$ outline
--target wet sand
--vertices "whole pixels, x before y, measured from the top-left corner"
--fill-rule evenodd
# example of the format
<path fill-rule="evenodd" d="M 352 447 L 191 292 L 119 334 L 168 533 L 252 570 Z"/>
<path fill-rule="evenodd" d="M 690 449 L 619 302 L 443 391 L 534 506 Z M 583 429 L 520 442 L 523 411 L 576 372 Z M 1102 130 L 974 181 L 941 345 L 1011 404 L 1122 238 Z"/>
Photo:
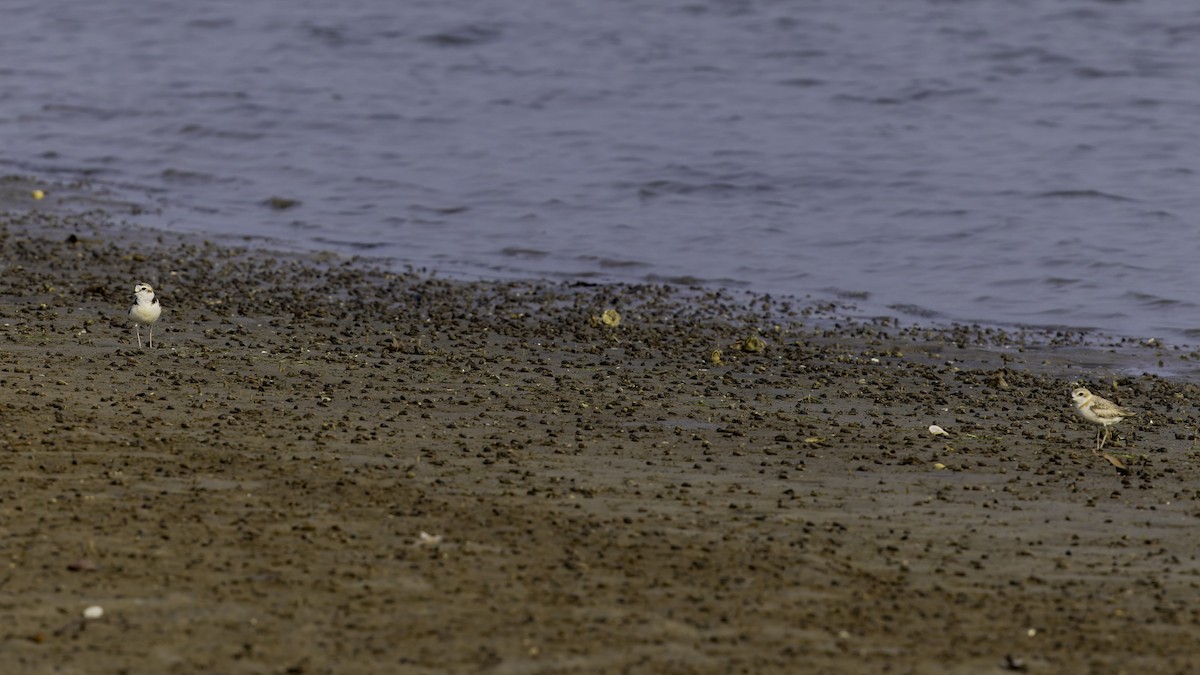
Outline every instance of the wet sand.
<path fill-rule="evenodd" d="M 1087 346 L 1076 336 L 845 320 L 837 308 L 738 293 L 649 286 L 454 281 L 381 269 L 369 261 L 246 250 L 113 225 L 103 213 L 75 216 L 27 211 L 0 220 L 0 528 L 7 564 L 0 577 L 5 626 L 0 658 L 2 672 L 122 673 L 791 673 L 1194 672 L 1200 666 L 1197 406 L 1191 376 L 1156 376 L 1158 362 L 1190 373 L 1195 356 L 1159 345 Z M 1142 413 L 1118 427 L 1111 449 L 1129 468 L 1124 473 L 1092 453 L 1096 430 L 1075 417 L 1068 402 L 1072 381 Z M 137 281 L 154 284 L 165 308 L 153 349 L 138 349 L 125 312 Z M 619 325 L 605 324 L 606 309 L 621 313 Z"/>

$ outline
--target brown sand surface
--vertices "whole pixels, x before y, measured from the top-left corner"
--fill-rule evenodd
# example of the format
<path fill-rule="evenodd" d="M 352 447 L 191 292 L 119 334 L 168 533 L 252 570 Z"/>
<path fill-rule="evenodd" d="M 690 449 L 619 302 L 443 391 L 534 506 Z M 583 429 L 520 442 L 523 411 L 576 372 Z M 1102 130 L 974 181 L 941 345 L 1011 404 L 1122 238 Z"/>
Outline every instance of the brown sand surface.
<path fill-rule="evenodd" d="M 1177 673 L 1200 672 L 1198 416 L 1190 373 L 1196 355 L 1158 345 L 1086 346 L 1074 336 L 840 320 L 836 309 L 736 293 L 647 286 L 453 281 L 380 269 L 367 261 L 249 251 L 113 225 L 103 216 L 17 211 L 0 220 L 0 533 L 6 565 L 0 573 L 0 672 L 127 673 Z M 1068 389 L 1076 380 L 1142 414 L 1120 425 L 1110 450 L 1129 467 L 1123 473 L 1092 452 L 1095 429 L 1073 416 Z M 139 350 L 125 315 L 134 282 L 154 284 L 166 309 L 152 349 Z M 614 327 L 600 317 L 611 307 L 622 317 Z M 1159 361 L 1185 375 L 1156 376 Z"/>

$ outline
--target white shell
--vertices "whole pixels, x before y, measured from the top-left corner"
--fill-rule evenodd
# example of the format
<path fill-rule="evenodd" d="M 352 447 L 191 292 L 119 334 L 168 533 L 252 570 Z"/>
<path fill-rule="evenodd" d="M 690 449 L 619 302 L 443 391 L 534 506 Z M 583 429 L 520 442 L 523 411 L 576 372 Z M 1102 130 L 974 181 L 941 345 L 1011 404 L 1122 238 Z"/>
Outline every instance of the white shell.
<path fill-rule="evenodd" d="M 96 605 L 87 607 L 83 612 L 83 618 L 91 620 L 102 618 L 104 611 L 101 606 Z"/>
<path fill-rule="evenodd" d="M 443 535 L 432 535 L 425 532 L 421 531 L 418 539 L 415 545 L 420 546 L 437 546 L 441 544 L 443 540 Z"/>
<path fill-rule="evenodd" d="M 936 436 L 939 435 L 943 435 L 947 436 L 950 434 L 938 425 L 931 425 L 928 429 L 929 433 Z"/>

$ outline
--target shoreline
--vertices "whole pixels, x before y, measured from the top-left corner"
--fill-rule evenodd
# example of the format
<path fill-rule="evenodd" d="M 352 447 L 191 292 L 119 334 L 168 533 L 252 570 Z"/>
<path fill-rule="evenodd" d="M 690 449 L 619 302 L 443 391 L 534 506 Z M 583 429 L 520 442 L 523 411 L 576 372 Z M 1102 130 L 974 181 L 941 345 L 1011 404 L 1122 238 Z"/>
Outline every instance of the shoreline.
<path fill-rule="evenodd" d="M 594 287 L 624 287 L 667 286 L 700 293 L 715 292 L 730 295 L 744 295 L 747 305 L 763 298 L 780 299 L 788 304 L 822 308 L 834 319 L 830 323 L 874 324 L 882 321 L 906 326 L 908 332 L 968 330 L 1009 335 L 1044 346 L 1070 344 L 1096 350 L 1115 349 L 1134 353 L 1147 346 L 1185 353 L 1200 362 L 1200 342 L 1189 341 L 1188 335 L 1168 337 L 1112 332 L 1100 327 L 1045 324 L 1004 324 L 975 319 L 948 317 L 935 310 L 909 305 L 883 305 L 870 301 L 868 292 L 831 289 L 812 289 L 796 292 L 760 291 L 746 283 L 677 279 L 652 275 L 647 279 L 581 278 L 562 276 L 540 277 L 513 271 L 484 273 L 451 267 L 439 268 L 434 262 L 422 263 L 377 256 L 363 252 L 316 250 L 268 236 L 174 231 L 138 222 L 159 217 L 158 208 L 133 201 L 119 190 L 86 181 L 52 183 L 20 175 L 0 176 L 0 212 L 23 213 L 27 211 L 63 217 L 85 213 L 107 220 L 107 231 L 136 231 L 151 237 L 186 243 L 208 245 L 311 260 L 349 260 L 366 267 L 378 267 L 399 274 L 416 274 L 466 283 L 518 283 Z M 1156 371 L 1153 365 L 1145 365 L 1146 371 L 1166 375 L 1200 377 L 1200 369 Z M 30 199 L 30 191 L 44 190 L 44 200 Z"/>
<path fill-rule="evenodd" d="M 940 329 L 846 320 L 834 308 L 786 299 L 663 286 L 461 281 L 390 271 L 357 259 L 243 250 L 163 233 L 135 241 L 101 214 L 29 213 L 0 221 L 0 358 L 3 478 L 0 503 L 9 567 L 1 579 L 10 620 L 0 661 L 6 671 L 133 672 L 685 672 L 936 672 L 1188 671 L 1200 665 L 1199 612 L 1188 602 L 1197 582 L 1199 417 L 1190 352 L 1163 345 L 1093 348 L 1073 336 L 962 326 Z M 1115 428 L 1113 448 L 1129 466 L 1122 474 L 1091 452 L 1096 430 L 1074 416 L 1067 389 L 1076 380 L 1142 414 Z M 154 283 L 165 309 L 152 350 L 138 350 L 123 310 L 137 281 Z M 1175 378 L 1130 371 L 1160 361 L 1189 373 Z M 104 608 L 101 619 L 81 618 L 90 605 Z"/>

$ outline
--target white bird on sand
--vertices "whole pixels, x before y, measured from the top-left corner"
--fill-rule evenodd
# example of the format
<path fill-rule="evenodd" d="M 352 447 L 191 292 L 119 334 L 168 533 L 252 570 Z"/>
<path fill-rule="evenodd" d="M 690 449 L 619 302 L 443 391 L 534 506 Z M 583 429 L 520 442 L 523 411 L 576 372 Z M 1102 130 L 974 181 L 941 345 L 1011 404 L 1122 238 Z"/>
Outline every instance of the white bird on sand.
<path fill-rule="evenodd" d="M 1110 426 L 1128 417 L 1135 416 L 1135 412 L 1129 411 L 1102 397 L 1092 394 L 1087 388 L 1076 388 L 1072 393 L 1072 398 L 1075 408 L 1079 415 L 1089 422 L 1103 426 L 1097 437 L 1097 446 L 1094 453 L 1098 455 L 1104 444 L 1111 436 Z"/>
<path fill-rule="evenodd" d="M 153 350 L 153 326 L 160 318 L 162 309 L 152 287 L 148 284 L 140 283 L 134 287 L 134 296 L 135 303 L 130 309 L 128 314 L 130 319 L 135 325 L 139 347 L 143 347 L 140 337 L 140 326 L 148 326 L 150 331 L 149 338 L 149 347 Z"/>

